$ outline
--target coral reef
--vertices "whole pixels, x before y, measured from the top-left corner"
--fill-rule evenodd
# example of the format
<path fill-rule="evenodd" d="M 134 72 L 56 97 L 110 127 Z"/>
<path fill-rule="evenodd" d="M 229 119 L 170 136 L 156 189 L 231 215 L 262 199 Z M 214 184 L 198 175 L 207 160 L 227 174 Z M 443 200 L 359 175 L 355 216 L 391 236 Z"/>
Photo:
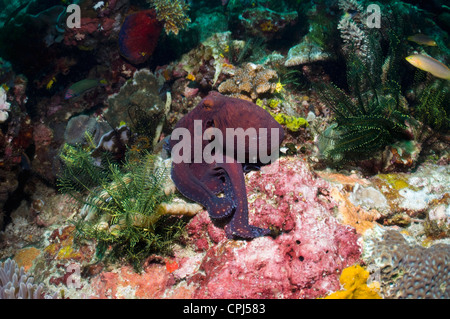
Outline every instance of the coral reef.
<path fill-rule="evenodd" d="M 107 17 L 82 17 L 80 20 L 80 28 L 68 28 L 64 35 L 64 44 L 67 46 L 75 46 L 80 49 L 88 51 L 98 49 L 102 42 L 107 42 L 110 37 L 115 38 L 117 33 L 117 28 L 118 22 L 116 19 Z"/>
<path fill-rule="evenodd" d="M 275 70 L 267 69 L 263 66 L 252 63 L 248 63 L 241 68 L 236 69 L 233 77 L 221 83 L 218 88 L 219 92 L 230 96 L 254 102 L 257 98 L 261 98 L 268 94 L 273 94 L 277 87 L 277 82 L 278 76 Z"/>
<path fill-rule="evenodd" d="M 363 209 L 358 205 L 354 205 L 350 200 L 348 195 L 343 194 L 336 189 L 338 188 L 333 188 L 330 194 L 333 198 L 338 204 L 338 211 L 341 217 L 344 224 L 354 227 L 358 234 L 364 234 L 365 231 L 374 227 L 376 220 L 380 219 L 382 215 L 378 211 L 374 209 Z"/>
<path fill-rule="evenodd" d="M 326 182 L 313 176 L 308 170 L 307 165 L 297 158 L 281 158 L 277 172 L 271 173 L 251 172 L 247 177 L 248 182 L 250 221 L 258 225 L 268 225 L 281 230 L 282 234 L 275 239 L 259 238 L 249 242 L 226 242 L 216 228 L 203 222 L 199 222 L 202 216 L 198 214 L 187 227 L 189 234 L 198 247 L 213 246 L 208 251 L 200 267 L 200 273 L 191 279 L 200 285 L 194 296 L 199 298 L 314 298 L 339 289 L 338 275 L 342 270 L 358 260 L 360 252 L 357 242 L 358 237 L 353 230 L 337 223 L 331 213 L 332 205 L 327 199 L 326 190 L 329 186 Z M 205 242 L 205 236 L 210 239 L 211 243 Z M 342 260 L 336 256 L 346 256 Z"/>
<path fill-rule="evenodd" d="M 159 85 L 157 79 L 154 74 L 147 69 L 141 69 L 135 73 L 132 80 L 128 81 L 125 85 L 121 87 L 119 92 L 108 97 L 108 108 L 104 113 L 104 117 L 113 128 L 119 127 L 121 122 L 125 122 L 131 129 L 133 133 L 143 134 L 152 140 L 157 133 L 157 127 L 164 119 L 170 105 L 166 105 L 159 95 Z"/>
<path fill-rule="evenodd" d="M 173 111 L 184 113 L 199 102 L 194 100 L 201 94 L 206 94 L 220 83 L 226 75 L 234 74 L 235 68 L 227 59 L 225 55 L 229 52 L 242 49 L 244 45 L 243 41 L 235 40 L 231 39 L 231 32 L 225 32 L 215 33 L 202 42 L 197 47 L 182 55 L 179 61 L 173 62 L 169 65 L 161 67 L 157 70 L 158 78 L 168 82 L 174 81 L 172 88 L 172 95 L 173 103 L 172 107 Z"/>
<path fill-rule="evenodd" d="M 268 0 L 74 0 L 0 0 L 0 261 L 0 298 L 306 298 L 449 298 L 450 204 L 449 144 L 450 110 L 448 29 L 450 10 L 444 1 L 388 1 L 336 0 L 332 1 Z M 231 219 L 211 219 L 204 207 L 182 196 L 183 188 L 168 177 L 172 164 L 167 144 L 175 126 L 213 91 L 254 102 L 284 127 L 279 160 L 261 168 L 245 165 L 241 190 L 236 193 L 234 207 L 249 207 L 238 225 L 253 225 L 271 235 L 244 241 L 228 240 Z M 208 176 L 203 179 L 209 186 L 224 187 L 218 201 L 231 198 L 226 176 L 215 179 Z M 237 118 L 253 118 L 240 115 L 239 101 L 232 99 Z M 202 163 L 192 174 L 206 172 Z M 214 120 L 226 121 L 229 111 Z M 70 2 L 79 10 L 67 11 Z"/>

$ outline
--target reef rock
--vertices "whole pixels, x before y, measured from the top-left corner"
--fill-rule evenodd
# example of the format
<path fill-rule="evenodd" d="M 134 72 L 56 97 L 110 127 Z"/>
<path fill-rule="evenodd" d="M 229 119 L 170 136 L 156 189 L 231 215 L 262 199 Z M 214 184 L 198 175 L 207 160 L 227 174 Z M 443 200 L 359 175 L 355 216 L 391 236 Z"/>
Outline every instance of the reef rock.
<path fill-rule="evenodd" d="M 223 240 L 222 230 L 211 225 L 206 221 L 194 224 L 203 215 L 197 215 L 188 227 L 188 232 L 206 235 L 196 239 L 197 247 L 206 244 L 205 237 L 214 244 L 207 251 L 198 272 L 192 277 L 192 282 L 200 285 L 193 295 L 197 298 L 313 298 L 325 295 L 329 292 L 339 290 L 339 275 L 344 268 L 356 262 L 360 254 L 360 249 L 357 243 L 358 237 L 353 228 L 339 224 L 332 214 L 333 203 L 328 196 L 329 184 L 311 173 L 305 163 L 296 158 L 284 158 L 279 160 L 279 170 L 273 174 L 254 172 L 248 174 L 247 191 L 249 195 L 250 222 L 261 227 L 275 227 L 284 232 L 276 238 L 266 237 L 258 238 L 248 242 Z M 213 243 L 218 240 L 218 244 Z"/>

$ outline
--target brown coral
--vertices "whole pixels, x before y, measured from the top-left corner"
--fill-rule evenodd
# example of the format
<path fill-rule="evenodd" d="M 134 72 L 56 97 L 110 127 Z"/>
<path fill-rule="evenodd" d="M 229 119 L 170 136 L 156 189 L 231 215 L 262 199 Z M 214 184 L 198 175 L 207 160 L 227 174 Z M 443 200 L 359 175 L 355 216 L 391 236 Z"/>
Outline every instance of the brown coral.
<path fill-rule="evenodd" d="M 449 299 L 450 295 L 450 287 L 448 283 L 450 279 L 449 267 L 450 261 L 450 246 L 442 243 L 436 244 L 428 248 L 416 245 L 410 245 L 400 233 L 394 230 L 388 230 L 383 233 L 381 240 L 374 243 L 374 247 L 365 253 L 368 256 L 366 262 L 373 263 L 369 267 L 375 270 L 374 275 L 378 276 L 381 283 L 381 290 L 386 298 L 410 298 L 415 299 L 430 298 L 434 299 L 441 298 Z"/>
<path fill-rule="evenodd" d="M 191 21 L 187 14 L 188 8 L 188 4 L 181 0 L 173 0 L 169 1 L 165 0 L 148 0 L 152 7 L 154 7 L 156 11 L 158 20 L 164 22 L 164 28 L 167 34 L 171 32 L 178 36 L 179 30 L 184 29 Z"/>
<path fill-rule="evenodd" d="M 271 69 L 267 69 L 260 65 L 252 63 L 247 63 L 244 67 L 236 70 L 233 78 L 227 80 L 220 85 L 218 89 L 220 93 L 230 96 L 246 100 L 253 102 L 262 95 L 274 93 L 276 88 L 276 81 L 278 78 L 276 71 Z"/>

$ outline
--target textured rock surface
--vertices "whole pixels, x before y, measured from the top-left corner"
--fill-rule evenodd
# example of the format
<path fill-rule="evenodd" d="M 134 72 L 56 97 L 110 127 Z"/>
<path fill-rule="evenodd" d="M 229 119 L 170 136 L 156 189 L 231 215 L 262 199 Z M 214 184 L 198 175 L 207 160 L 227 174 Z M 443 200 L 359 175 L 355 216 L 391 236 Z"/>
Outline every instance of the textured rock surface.
<path fill-rule="evenodd" d="M 365 242 L 366 249 L 364 258 L 370 265 L 374 276 L 378 281 L 382 282 L 381 288 L 385 296 L 389 298 L 408 298 L 419 299 L 428 298 L 437 299 L 441 298 L 446 299 L 450 298 L 449 274 L 450 256 L 450 245 L 441 243 L 435 244 L 428 248 L 423 247 L 407 241 L 400 232 L 389 230 L 382 230 L 379 228 L 374 231 L 382 232 L 381 240 L 369 240 Z"/>

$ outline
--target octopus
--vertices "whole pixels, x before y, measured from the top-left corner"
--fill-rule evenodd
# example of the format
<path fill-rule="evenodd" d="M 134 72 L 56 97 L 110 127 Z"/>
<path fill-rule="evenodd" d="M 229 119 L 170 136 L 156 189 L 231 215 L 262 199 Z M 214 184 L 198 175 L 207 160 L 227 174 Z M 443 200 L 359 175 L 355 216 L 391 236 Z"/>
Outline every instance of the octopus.
<path fill-rule="evenodd" d="M 249 101 L 224 96 L 217 92 L 210 92 L 198 105 L 177 123 L 168 142 L 168 148 L 172 155 L 171 177 L 177 188 L 184 196 L 204 206 L 207 210 L 211 219 L 225 224 L 225 231 L 228 238 L 251 239 L 272 234 L 270 228 L 261 228 L 249 224 L 248 205 L 245 183 L 245 172 L 254 169 L 259 169 L 262 165 L 269 164 L 262 154 L 279 156 L 279 147 L 284 137 L 284 131 L 280 124 L 264 109 Z M 214 161 L 205 156 L 195 158 L 195 151 L 205 152 L 213 141 L 219 146 L 212 151 Z M 254 128 L 257 135 L 235 135 L 227 134 L 227 129 L 240 130 L 246 132 Z M 214 134 L 207 134 L 214 128 L 222 133 L 221 140 Z M 180 136 L 174 134 L 178 128 L 191 134 Z M 174 151 L 186 160 L 174 161 Z M 187 147 L 179 147 L 181 142 Z"/>

